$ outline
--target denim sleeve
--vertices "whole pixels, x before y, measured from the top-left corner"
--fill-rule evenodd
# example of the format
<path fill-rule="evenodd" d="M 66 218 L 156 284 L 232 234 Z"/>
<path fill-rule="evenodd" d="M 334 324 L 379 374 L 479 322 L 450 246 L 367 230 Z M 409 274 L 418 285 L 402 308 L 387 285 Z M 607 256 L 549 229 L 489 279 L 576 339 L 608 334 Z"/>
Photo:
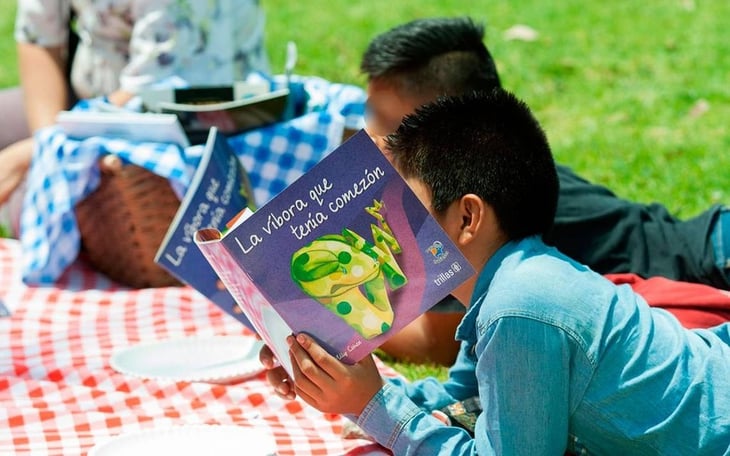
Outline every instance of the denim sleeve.
<path fill-rule="evenodd" d="M 571 363 L 576 347 L 566 332 L 558 327 L 527 318 L 512 317 L 498 319 L 486 329 L 475 346 L 476 365 L 470 363 L 469 347 L 464 344 L 464 352 L 450 372 L 450 379 L 443 386 L 433 379 L 409 384 L 388 382 L 371 401 L 357 420 L 357 424 L 380 443 L 399 455 L 424 454 L 462 455 L 471 454 L 487 455 L 502 454 L 563 454 L 567 446 Z M 458 427 L 444 425 L 430 415 L 429 410 L 440 401 L 453 398 L 446 390 L 448 384 L 460 389 L 469 377 L 469 368 L 475 375 L 483 411 L 477 420 L 474 439 Z"/>
<path fill-rule="evenodd" d="M 575 368 L 574 359 L 582 359 L 581 353 L 565 328 L 527 318 L 509 317 L 497 319 L 487 327 L 476 346 L 478 360 L 477 375 L 483 412 L 477 420 L 475 432 L 479 454 L 563 454 L 566 450 L 569 428 L 571 377 Z"/>
<path fill-rule="evenodd" d="M 391 383 L 386 383 L 370 402 L 357 419 L 357 424 L 380 444 L 392 450 L 393 454 L 401 456 L 416 455 L 474 455 L 474 441 L 466 431 L 453 426 L 447 426 L 424 411 L 408 398 L 402 389 Z"/>
<path fill-rule="evenodd" d="M 473 354 L 469 344 L 463 343 L 454 365 L 450 368 L 447 381 L 442 383 L 432 377 L 412 382 L 408 382 L 399 378 L 394 378 L 387 380 L 404 391 L 407 396 L 419 407 L 429 412 L 438 409 L 455 402 L 464 400 L 478 395 Z"/>

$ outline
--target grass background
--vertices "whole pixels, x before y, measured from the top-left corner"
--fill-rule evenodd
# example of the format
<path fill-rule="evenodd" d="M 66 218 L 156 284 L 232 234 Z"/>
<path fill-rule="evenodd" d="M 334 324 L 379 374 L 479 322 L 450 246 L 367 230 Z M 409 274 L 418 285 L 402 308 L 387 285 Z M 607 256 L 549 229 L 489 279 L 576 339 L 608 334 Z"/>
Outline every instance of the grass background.
<path fill-rule="evenodd" d="M 367 2 L 261 0 L 267 13 L 267 43 L 274 73 L 283 71 L 286 41 L 296 41 L 300 53 L 296 72 L 363 86 L 365 81 L 358 71 L 359 57 L 373 36 L 403 22 L 419 17 L 468 15 L 487 24 L 486 41 L 496 61 L 504 86 L 529 103 L 547 133 L 557 161 L 574 167 L 583 176 L 612 188 L 619 196 L 643 202 L 661 201 L 680 217 L 690 217 L 712 204 L 730 201 L 730 179 L 726 173 L 730 166 L 730 130 L 726 127 L 730 116 L 730 55 L 728 51 L 730 2 L 719 0 L 616 0 L 609 2 L 514 0 L 509 2 L 444 0 L 371 0 Z M 18 83 L 12 30 L 15 0 L 0 0 L 0 57 L 0 88 Z M 516 25 L 526 25 L 538 33 L 535 41 L 509 39 L 509 30 Z M 411 378 L 431 372 L 443 377 L 445 370 L 394 364 Z"/>

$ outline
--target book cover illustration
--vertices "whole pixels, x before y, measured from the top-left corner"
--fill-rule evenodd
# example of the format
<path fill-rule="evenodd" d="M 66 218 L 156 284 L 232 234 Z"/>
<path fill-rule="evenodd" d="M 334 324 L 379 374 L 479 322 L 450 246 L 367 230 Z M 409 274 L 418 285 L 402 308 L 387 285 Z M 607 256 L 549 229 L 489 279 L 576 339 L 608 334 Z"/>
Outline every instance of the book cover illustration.
<path fill-rule="evenodd" d="M 337 358 L 347 363 L 357 362 L 410 322 L 430 308 L 473 274 L 472 268 L 397 172 L 364 131 L 360 131 L 268 203 L 223 234 L 216 230 L 200 230 L 194 239 L 265 342 L 275 351 L 281 363 L 290 370 L 284 338 L 290 333 L 307 332 Z"/>
<path fill-rule="evenodd" d="M 225 138 L 216 128 L 211 128 L 204 150 L 189 187 L 171 224 L 156 253 L 155 262 L 163 267 L 173 275 L 205 296 L 216 305 L 242 323 L 252 329 L 253 327 L 202 253 L 194 244 L 194 233 L 201 228 L 223 228 L 225 223 L 245 208 L 254 208 L 251 189 L 246 172 Z"/>

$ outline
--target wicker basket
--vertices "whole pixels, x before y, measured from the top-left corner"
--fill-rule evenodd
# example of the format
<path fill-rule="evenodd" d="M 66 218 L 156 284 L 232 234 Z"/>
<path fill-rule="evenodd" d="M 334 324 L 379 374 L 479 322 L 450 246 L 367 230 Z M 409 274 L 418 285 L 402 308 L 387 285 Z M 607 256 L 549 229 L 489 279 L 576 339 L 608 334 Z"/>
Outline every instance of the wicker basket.
<path fill-rule="evenodd" d="M 138 288 L 177 286 L 182 284 L 154 261 L 154 256 L 180 204 L 167 179 L 156 175 L 141 167 L 129 164 L 124 165 L 114 156 L 102 158 L 102 174 L 99 188 L 77 205 L 75 209 L 82 243 L 82 254 L 90 264 L 113 280 L 127 286 Z"/>

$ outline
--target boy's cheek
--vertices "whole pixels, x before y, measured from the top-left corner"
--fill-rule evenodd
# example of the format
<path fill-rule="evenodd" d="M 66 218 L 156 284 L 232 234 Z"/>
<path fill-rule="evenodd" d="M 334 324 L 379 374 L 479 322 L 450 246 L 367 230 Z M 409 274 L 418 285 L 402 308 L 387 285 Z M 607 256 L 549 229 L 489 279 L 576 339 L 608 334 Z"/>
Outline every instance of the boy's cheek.
<path fill-rule="evenodd" d="M 371 139 L 376 145 L 388 160 L 388 161 L 392 163 L 392 156 L 387 146 L 386 140 L 386 136 L 377 134 L 371 130 L 366 128 L 365 130 Z"/>

